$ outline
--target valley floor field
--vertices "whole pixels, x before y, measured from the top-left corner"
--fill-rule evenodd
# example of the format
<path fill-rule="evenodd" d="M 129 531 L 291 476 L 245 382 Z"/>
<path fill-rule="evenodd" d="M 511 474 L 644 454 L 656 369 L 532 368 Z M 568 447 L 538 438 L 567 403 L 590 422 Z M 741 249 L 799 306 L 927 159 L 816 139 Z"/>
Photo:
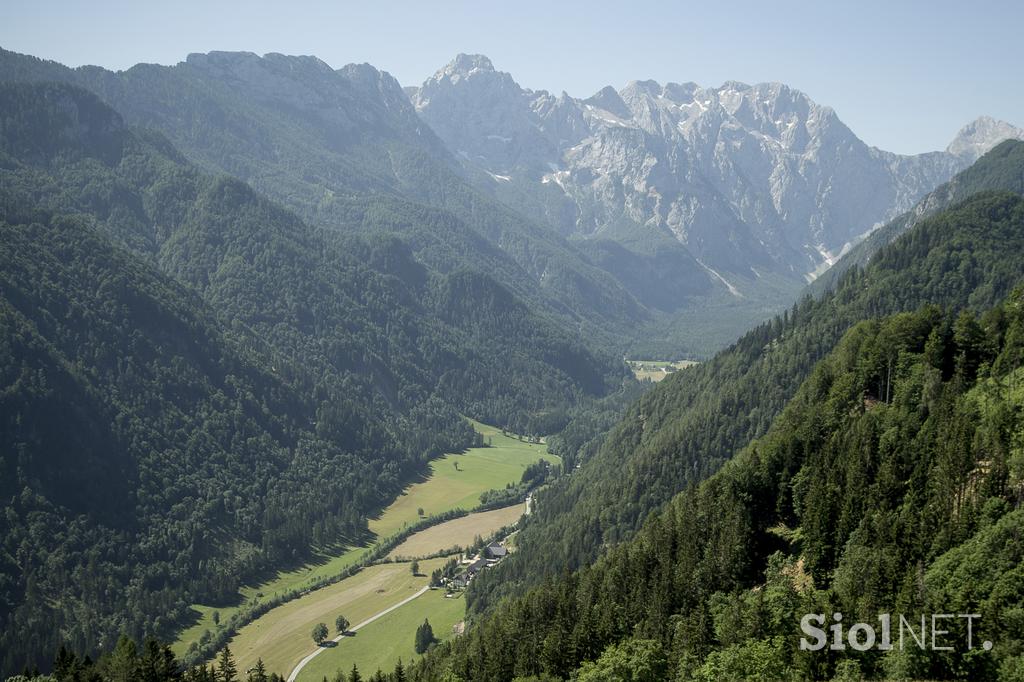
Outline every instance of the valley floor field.
<path fill-rule="evenodd" d="M 648 379 L 655 382 L 660 381 L 675 372 L 689 367 L 698 364 L 696 361 L 687 360 L 675 361 L 637 360 L 628 360 L 627 363 L 630 367 L 635 377 L 639 380 Z"/>
<path fill-rule="evenodd" d="M 319 553 L 317 559 L 294 570 L 280 572 L 272 579 L 258 585 L 245 587 L 240 590 L 240 603 L 271 598 L 276 594 L 283 593 L 312 584 L 323 578 L 336 575 L 358 562 L 368 551 L 364 546 L 363 547 L 343 548 L 336 554 Z M 180 634 L 172 649 L 180 658 L 193 642 L 198 642 L 206 630 L 213 630 L 218 626 L 214 619 L 215 613 L 220 621 L 227 620 L 238 608 L 237 606 L 217 607 L 206 605 L 193 605 L 192 608 L 200 614 L 198 621 Z"/>
<path fill-rule="evenodd" d="M 261 657 L 268 669 L 286 675 L 303 658 L 315 648 L 311 635 L 313 627 L 320 622 L 327 624 L 333 637 L 335 620 L 338 615 L 344 615 L 352 624 L 356 624 L 401 601 L 428 585 L 430 572 L 444 564 L 444 559 L 420 561 L 420 575 L 413 576 L 408 563 L 381 564 L 369 567 L 352 577 L 277 607 L 241 630 L 230 644 L 240 670 L 248 670 Z"/>
<path fill-rule="evenodd" d="M 355 663 L 365 679 L 379 669 L 390 672 L 400 658 L 404 665 L 418 658 L 414 646 L 415 631 L 425 620 L 429 620 L 436 640 L 443 641 L 453 636 L 455 627 L 462 622 L 465 614 L 465 601 L 461 595 L 446 598 L 444 590 L 431 590 L 409 603 L 398 608 L 362 628 L 356 637 L 344 637 L 338 646 L 327 649 L 310 661 L 296 678 L 296 682 L 318 682 L 326 676 L 330 680 L 338 670 L 344 670 L 347 676 Z"/>
<path fill-rule="evenodd" d="M 502 434 L 500 430 L 474 421 L 474 428 L 483 435 L 485 444 L 490 443 L 489 447 L 473 448 L 461 454 L 448 454 L 431 462 L 428 477 L 424 482 L 413 484 L 377 518 L 370 521 L 368 528 L 379 537 L 387 537 L 420 520 L 418 510 L 422 509 L 426 516 L 439 514 L 459 508 L 471 510 L 479 505 L 480 494 L 491 489 L 504 488 L 507 483 L 518 483 L 527 466 L 542 458 L 556 464 L 560 459 L 547 453 L 545 444 L 533 444 Z"/>
<path fill-rule="evenodd" d="M 526 505 L 521 503 L 489 511 L 475 513 L 434 526 L 411 536 L 389 554 L 388 559 L 405 560 L 427 556 L 456 547 L 468 548 L 477 537 L 486 539 L 504 527 L 514 524 L 526 511 Z"/>
<path fill-rule="evenodd" d="M 410 594 L 426 584 L 431 571 L 444 563 L 445 559 L 420 561 L 420 578 L 413 579 L 408 564 L 386 564 L 368 567 L 354 576 L 276 607 L 240 630 L 229 643 L 242 671 L 253 665 L 261 656 L 268 669 L 285 675 L 314 648 L 310 631 L 317 622 L 326 622 L 332 631 L 336 610 L 355 600 L 352 612 L 343 613 L 353 624 L 402 600 L 395 591 L 402 585 Z M 425 479 L 412 485 L 377 517 L 369 522 L 369 529 L 382 540 L 427 517 L 460 508 L 468 510 L 477 507 L 481 493 L 519 482 L 527 466 L 541 459 L 558 464 L 559 458 L 547 453 L 545 444 L 530 443 L 475 421 L 474 428 L 483 435 L 485 446 L 447 455 L 432 462 Z M 475 513 L 434 526 L 409 537 L 390 556 L 417 557 L 436 553 L 458 545 L 469 546 L 477 535 L 485 538 L 505 526 L 514 524 L 526 509 L 518 503 L 505 508 Z M 312 585 L 316 580 L 335 575 L 359 562 L 370 551 L 371 547 L 342 548 L 320 552 L 320 560 L 276 575 L 273 579 L 240 590 L 240 603 L 263 600 L 288 591 Z M 201 615 L 197 623 L 183 632 L 173 648 L 180 656 L 208 630 L 215 630 L 214 613 L 218 612 L 221 622 L 227 619 L 238 607 L 217 608 L 207 605 L 193 606 Z M 377 585 L 368 594 L 363 590 L 371 583 Z M 408 634 L 410 648 L 416 626 Z M 414 603 L 402 608 L 418 610 Z"/>

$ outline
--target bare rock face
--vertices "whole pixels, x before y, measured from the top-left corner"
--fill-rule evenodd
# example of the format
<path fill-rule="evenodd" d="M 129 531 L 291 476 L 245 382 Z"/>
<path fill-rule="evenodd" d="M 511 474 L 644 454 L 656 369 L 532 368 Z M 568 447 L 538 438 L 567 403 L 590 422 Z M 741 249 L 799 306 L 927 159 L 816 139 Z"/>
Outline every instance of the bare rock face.
<path fill-rule="evenodd" d="M 962 128 L 956 137 L 947 148 L 947 153 L 953 154 L 963 159 L 968 163 L 972 163 L 997 144 L 1007 139 L 1024 139 L 1024 131 L 1005 122 L 997 120 L 987 116 L 982 116 Z"/>
<path fill-rule="evenodd" d="M 565 234 L 588 238 L 607 237 L 626 243 L 669 234 L 715 277 L 734 275 L 753 282 L 767 272 L 810 281 L 867 233 L 913 206 L 923 196 L 1005 138 L 1024 138 L 1024 131 L 985 117 L 965 127 L 946 151 L 906 157 L 867 146 L 846 127 L 832 109 L 781 83 L 746 84 L 730 81 L 715 89 L 686 84 L 634 81 L 619 91 L 608 86 L 586 100 L 521 88 L 508 73 L 496 71 L 487 57 L 460 55 L 409 95 L 417 112 L 467 168 L 500 195 Z"/>

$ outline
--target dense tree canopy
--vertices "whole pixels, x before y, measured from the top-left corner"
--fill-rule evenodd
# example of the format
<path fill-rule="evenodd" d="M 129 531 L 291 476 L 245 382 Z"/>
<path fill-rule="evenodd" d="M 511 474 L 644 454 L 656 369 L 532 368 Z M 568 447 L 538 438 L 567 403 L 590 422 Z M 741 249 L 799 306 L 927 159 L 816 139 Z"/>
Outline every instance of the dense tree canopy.
<path fill-rule="evenodd" d="M 600 434 L 609 421 L 580 414 L 561 438 L 552 440 L 571 461 L 587 460 L 588 464 L 538 496 L 536 510 L 516 539 L 523 550 L 473 584 L 468 593 L 472 612 L 486 611 L 501 598 L 562 570 L 579 568 L 593 561 L 604 548 L 628 538 L 649 514 L 680 492 L 710 475 L 754 438 L 763 435 L 797 388 L 848 329 L 861 320 L 916 308 L 929 302 L 954 309 L 981 309 L 995 304 L 1024 277 L 1024 199 L 1011 193 L 983 193 L 923 221 L 873 258 L 866 270 L 852 269 L 834 290 L 819 299 L 805 298 L 784 315 L 757 327 L 708 362 L 673 374 L 631 405 L 605 437 Z M 1013 158 L 1018 173 L 1024 172 L 1024 161 Z"/>
<path fill-rule="evenodd" d="M 981 315 L 947 313 L 935 306 L 855 325 L 813 371 L 769 429 L 705 482 L 691 487 L 645 523 L 639 534 L 578 573 L 549 580 L 520 598 L 509 600 L 416 668 L 412 679 L 510 680 L 517 676 L 545 674 L 574 679 L 830 679 L 838 673 L 914 679 L 996 679 L 1024 666 L 1019 616 L 1024 605 L 1024 576 L 1021 572 L 1024 484 L 1024 289 L 1018 289 L 1007 301 Z M 837 612 L 848 622 L 877 622 L 878 614 L 978 613 L 973 625 L 974 650 L 967 653 L 966 621 L 949 622 L 945 642 L 955 650 L 803 651 L 797 645 L 801 614 Z M 990 653 L 978 648 L 982 639 L 999 643 Z"/>
<path fill-rule="evenodd" d="M 395 237 L 360 238 L 314 229 L 236 180 L 209 177 L 190 165 L 159 135 L 125 128 L 118 115 L 87 92 L 68 85 L 0 85 L 0 332 L 3 474 L 0 478 L 0 671 L 48 658 L 62 641 L 81 653 L 108 649 L 123 631 L 138 640 L 149 632 L 169 637 L 192 603 L 233 601 L 240 583 L 266 568 L 298 560 L 316 546 L 363 539 L 367 515 L 386 504 L 434 456 L 474 444 L 477 438 L 460 413 L 529 433 L 557 426 L 573 406 L 620 383 L 626 369 L 594 352 L 546 315 L 483 274 L 464 268 L 445 274 L 427 268 Z"/>

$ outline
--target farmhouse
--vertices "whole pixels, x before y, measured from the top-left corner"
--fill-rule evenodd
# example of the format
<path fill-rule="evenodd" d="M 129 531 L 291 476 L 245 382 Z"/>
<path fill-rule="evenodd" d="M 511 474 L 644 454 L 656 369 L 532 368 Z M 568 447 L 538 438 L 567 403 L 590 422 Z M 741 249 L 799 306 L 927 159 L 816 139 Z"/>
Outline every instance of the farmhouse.
<path fill-rule="evenodd" d="M 508 551 L 506 547 L 498 543 L 492 543 L 471 559 L 467 559 L 463 561 L 464 570 L 446 582 L 448 588 L 456 590 L 465 589 L 468 585 L 482 570 L 498 563 L 508 555 Z"/>
<path fill-rule="evenodd" d="M 487 566 L 488 562 L 484 557 L 478 555 L 467 567 L 465 573 L 471 577 L 475 576 L 482 569 Z"/>

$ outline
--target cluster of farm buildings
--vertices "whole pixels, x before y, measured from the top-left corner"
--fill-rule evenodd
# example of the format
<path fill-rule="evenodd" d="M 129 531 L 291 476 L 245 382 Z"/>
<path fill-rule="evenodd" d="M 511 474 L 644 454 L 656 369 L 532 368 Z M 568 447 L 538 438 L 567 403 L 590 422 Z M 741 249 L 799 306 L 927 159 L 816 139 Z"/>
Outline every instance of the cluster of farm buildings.
<path fill-rule="evenodd" d="M 476 556 L 464 558 L 460 564 L 460 571 L 453 577 L 444 582 L 445 586 L 450 590 L 464 590 L 474 578 L 483 570 L 499 563 L 508 555 L 508 549 L 500 543 L 493 543 L 483 548 Z"/>

